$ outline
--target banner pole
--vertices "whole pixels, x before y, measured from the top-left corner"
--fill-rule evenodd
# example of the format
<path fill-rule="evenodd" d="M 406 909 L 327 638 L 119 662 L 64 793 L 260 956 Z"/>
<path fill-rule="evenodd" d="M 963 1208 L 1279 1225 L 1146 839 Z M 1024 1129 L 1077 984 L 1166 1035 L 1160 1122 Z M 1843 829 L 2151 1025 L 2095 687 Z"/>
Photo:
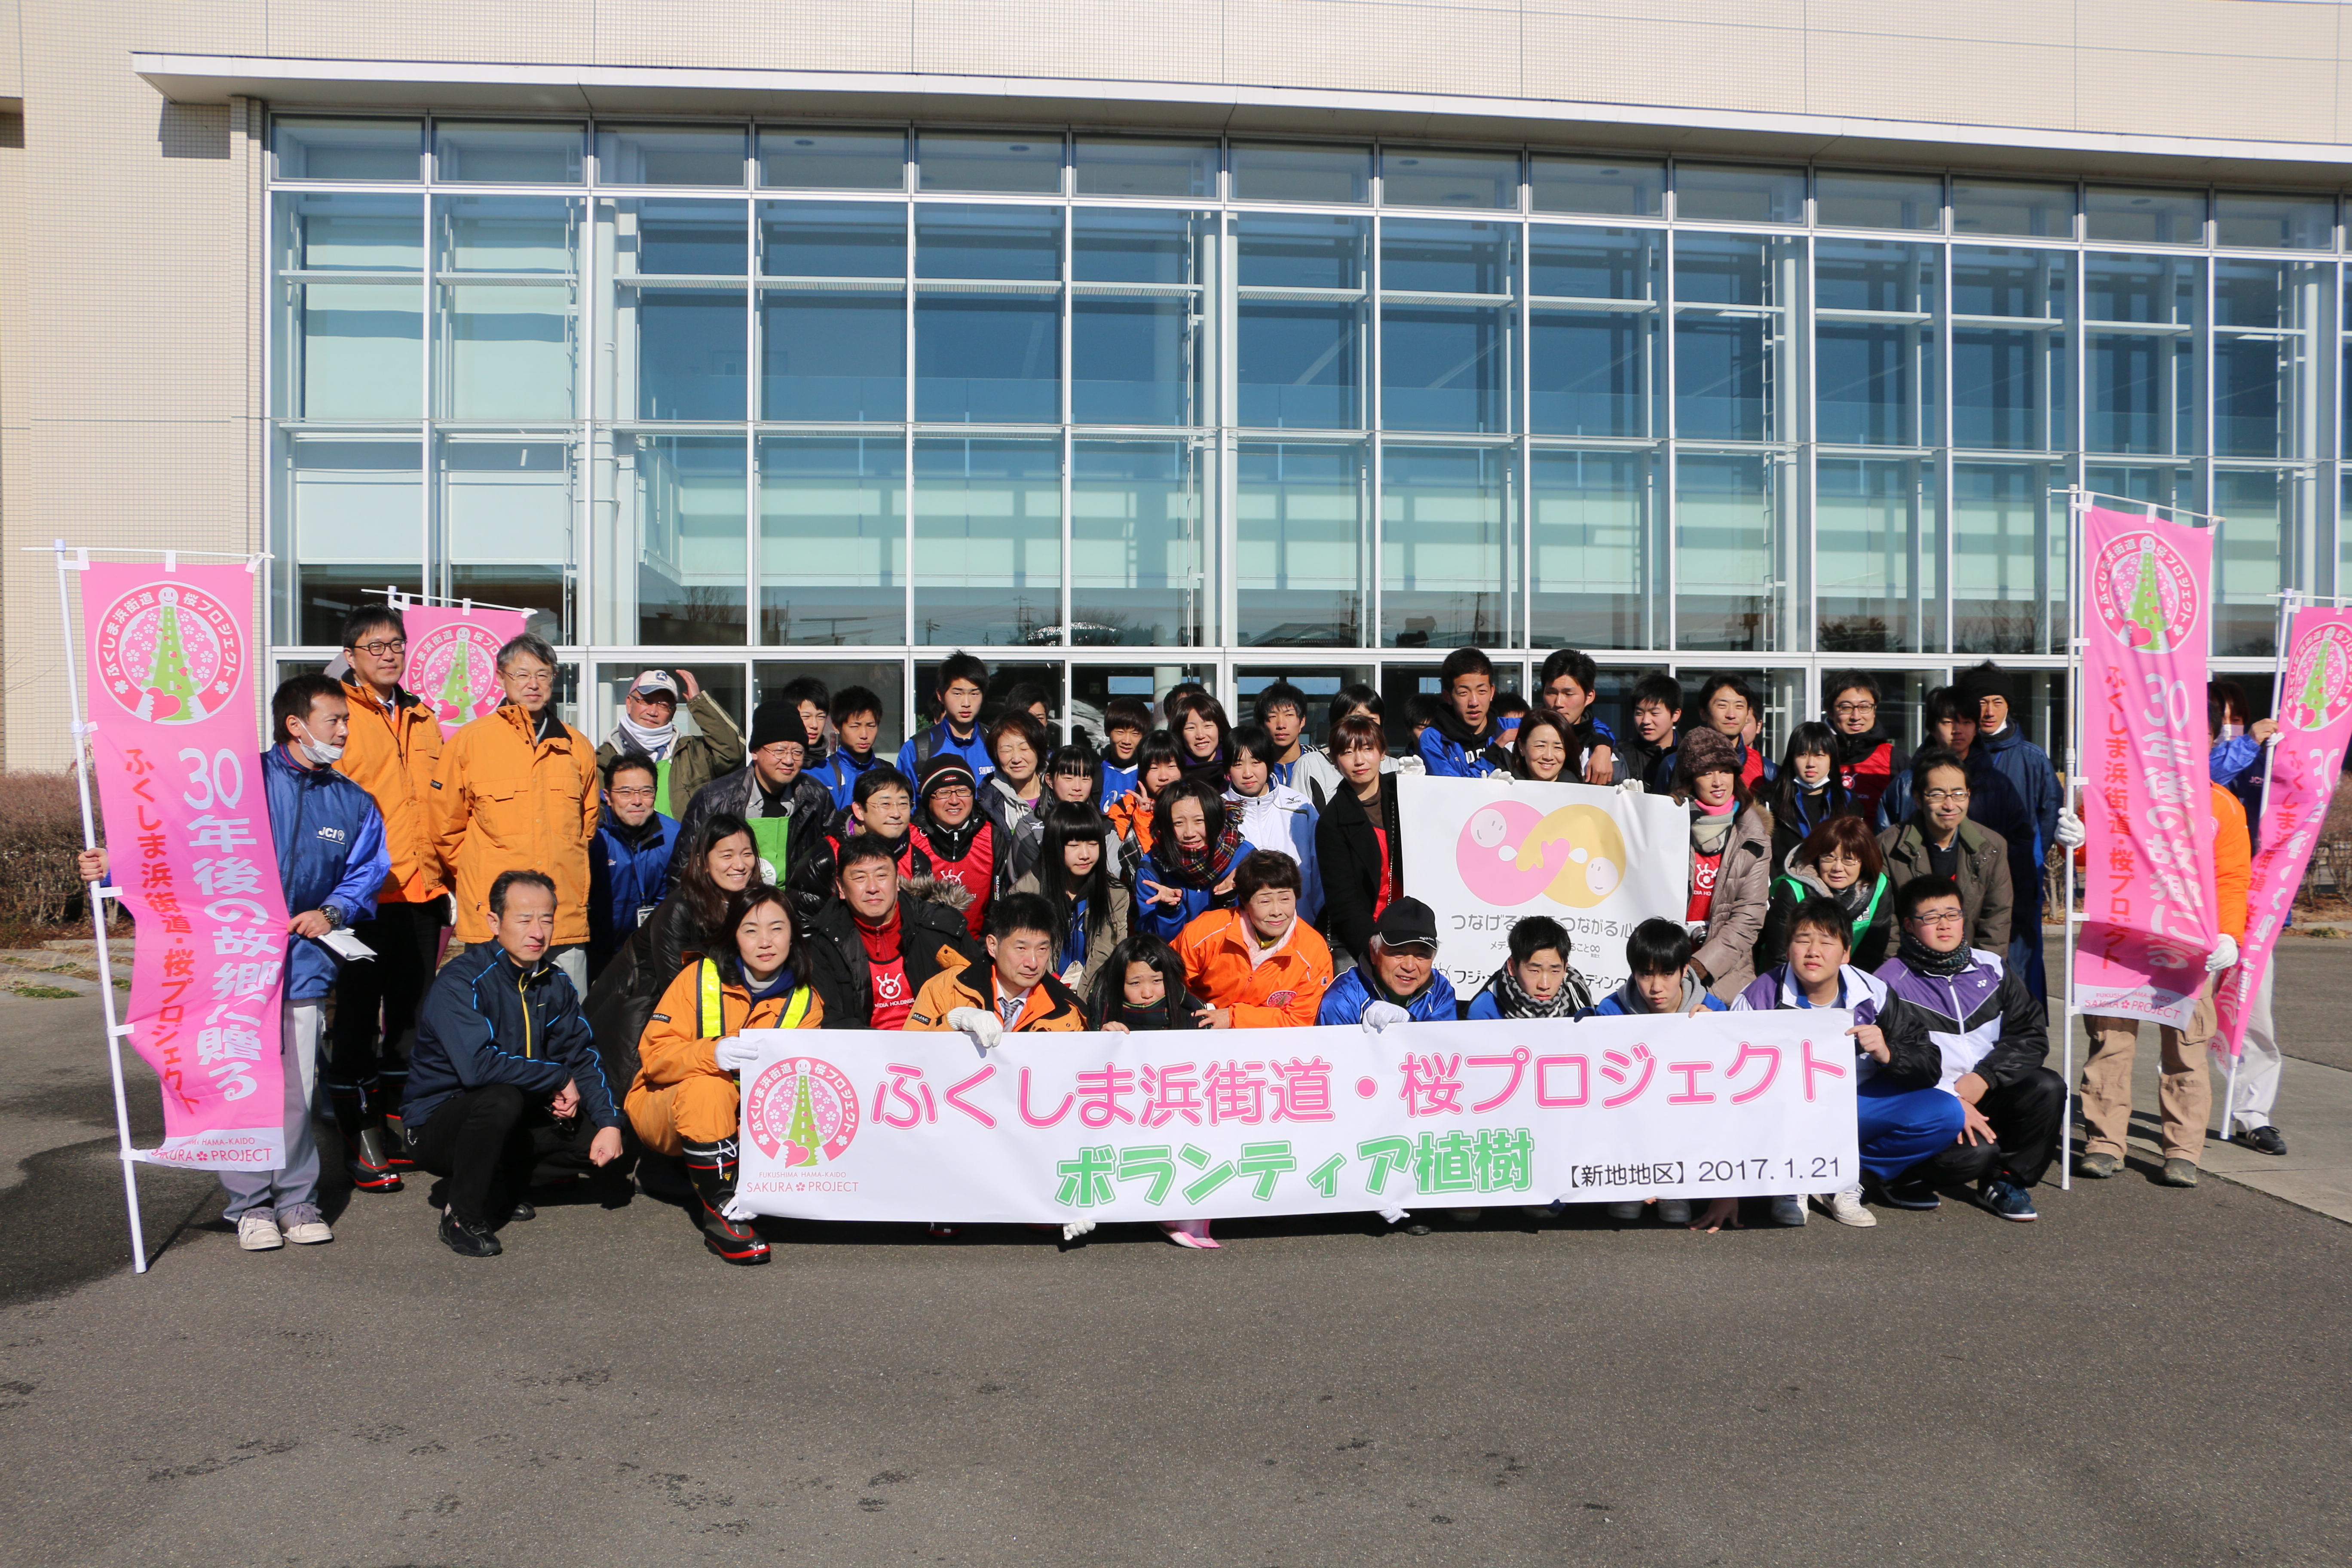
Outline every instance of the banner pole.
<path fill-rule="evenodd" d="M 2274 718 L 2280 704 L 2286 668 L 2293 616 L 2300 597 L 2298 591 L 2289 590 L 2281 595 L 2280 618 L 2274 646 L 2274 668 L 2272 703 Z M 2231 1142 L 2234 1134 L 2235 1110 L 2235 1090 L 2242 1058 L 2242 1048 L 2231 1049 L 2220 1137 L 2222 1142 Z M 2268 802 L 2277 744 L 2275 730 L 2272 741 L 2263 745 L 2262 801 Z M 2259 817 L 2249 827 L 2259 830 Z M 2216 1037 L 2226 1043 L 2226 1037 L 2217 1033 Z"/>
<path fill-rule="evenodd" d="M 99 976 L 134 1274 L 145 1273 L 148 1266 L 136 1176 L 136 1163 L 129 1121 L 121 1043 L 131 1028 L 118 1022 L 106 922 L 106 898 L 111 890 L 96 880 L 86 885 L 86 896 L 92 920 Z M 97 847 L 87 756 L 88 735 L 94 727 L 83 721 L 79 688 L 73 622 L 65 542 L 60 539 L 53 542 L 61 608 L 61 631 L 66 644 L 64 659 L 85 850 Z"/>
<path fill-rule="evenodd" d="M 2071 805 L 2078 810 L 2088 803 L 2081 788 L 2080 763 L 2081 710 L 2080 679 L 2084 530 L 2082 513 L 2087 496 L 2078 486 L 2068 488 L 2068 584 L 2066 794 Z M 2061 1005 L 2062 1067 L 2061 1190 L 2071 1193 L 2073 1170 L 2074 1071 L 2074 974 L 2078 928 L 2074 912 L 2075 878 L 2074 851 L 2070 847 L 2063 853 L 2063 968 Z"/>

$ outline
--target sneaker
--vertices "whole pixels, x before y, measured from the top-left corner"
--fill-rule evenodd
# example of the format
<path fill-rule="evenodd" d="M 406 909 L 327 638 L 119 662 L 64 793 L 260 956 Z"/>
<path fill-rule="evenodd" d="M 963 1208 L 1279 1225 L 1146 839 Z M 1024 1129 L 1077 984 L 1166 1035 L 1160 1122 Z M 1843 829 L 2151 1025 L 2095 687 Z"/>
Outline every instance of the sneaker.
<path fill-rule="evenodd" d="M 2076 1166 L 2077 1173 L 2087 1178 L 2102 1180 L 2114 1177 L 2121 1167 L 2121 1161 L 2117 1156 L 2102 1151 L 2083 1154 Z"/>
<path fill-rule="evenodd" d="M 1941 1198 L 1931 1184 L 1924 1179 L 1907 1179 L 1887 1184 L 1881 1188 L 1880 1198 L 1887 1206 L 1916 1212 L 1931 1212 L 1940 1208 Z"/>
<path fill-rule="evenodd" d="M 1784 1194 L 1772 1197 L 1770 1201 L 1769 1216 L 1775 1225 L 1790 1227 L 1802 1227 L 1806 1223 L 1806 1210 L 1802 1197 L 1796 1194 Z"/>
<path fill-rule="evenodd" d="M 252 1252 L 278 1249 L 284 1245 L 284 1237 L 271 1213 L 257 1211 L 243 1215 L 237 1222 L 238 1244 L 242 1249 Z"/>
<path fill-rule="evenodd" d="M 1661 1199 L 1655 1205 L 1656 1217 L 1662 1225 L 1680 1226 L 1688 1225 L 1692 1218 L 1692 1207 L 1689 1200 L 1676 1199 Z"/>
<path fill-rule="evenodd" d="M 2032 1222 L 2038 1218 L 2038 1213 L 2026 1191 L 2013 1184 L 1999 1178 L 1988 1178 L 1979 1187 L 1979 1200 L 1981 1205 L 2002 1219 L 2019 1222 Z"/>
<path fill-rule="evenodd" d="M 1878 1223 L 1876 1217 L 1864 1205 L 1862 1187 L 1856 1184 L 1832 1193 L 1816 1196 L 1825 1213 L 1835 1222 L 1851 1227 L 1866 1228 L 1874 1226 Z"/>
<path fill-rule="evenodd" d="M 507 1218 L 510 1222 L 525 1222 L 536 1219 L 538 1213 L 535 1206 L 526 1200 L 517 1199 L 510 1204 Z"/>
<path fill-rule="evenodd" d="M 2189 1188 L 2197 1185 L 2200 1173 L 2197 1165 L 2189 1160 L 2176 1157 L 2166 1160 L 2161 1173 L 2157 1179 L 2158 1184 L 2170 1187 Z"/>
<path fill-rule="evenodd" d="M 452 1211 L 444 1209 L 438 1228 L 439 1239 L 462 1257 L 481 1258 L 498 1256 L 504 1250 L 498 1238 L 485 1226 L 460 1221 Z"/>
<path fill-rule="evenodd" d="M 1639 1220 L 1645 1205 L 1638 1201 L 1611 1202 L 1603 1205 L 1607 1216 L 1613 1220 L 1627 1222 Z"/>
<path fill-rule="evenodd" d="M 2267 1125 L 2257 1128 L 2240 1131 L 2231 1141 L 2237 1144 L 2267 1155 L 2284 1156 L 2288 1152 L 2284 1138 L 2274 1126 Z"/>
<path fill-rule="evenodd" d="M 1524 1216 L 1535 1219 L 1545 1219 L 1556 1217 L 1558 1213 L 1558 1206 L 1549 1205 L 1528 1205 L 1521 1206 L 1519 1211 Z"/>
<path fill-rule="evenodd" d="M 1403 1234 L 1413 1237 L 1425 1237 L 1432 1234 L 1432 1228 L 1428 1222 L 1417 1216 L 1408 1216 L 1405 1222 L 1399 1227 Z"/>
<path fill-rule="evenodd" d="M 284 1238 L 298 1245 L 314 1245 L 331 1242 L 334 1235 L 316 1205 L 292 1205 L 281 1212 L 280 1217 Z"/>

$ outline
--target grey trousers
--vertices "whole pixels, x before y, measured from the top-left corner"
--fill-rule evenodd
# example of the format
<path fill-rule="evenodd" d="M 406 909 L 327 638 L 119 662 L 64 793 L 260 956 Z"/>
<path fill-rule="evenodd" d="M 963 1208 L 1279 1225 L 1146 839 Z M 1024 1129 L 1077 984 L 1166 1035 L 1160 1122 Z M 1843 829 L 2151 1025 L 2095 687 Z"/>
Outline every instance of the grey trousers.
<path fill-rule="evenodd" d="M 288 1163 L 274 1171 L 221 1172 L 220 1178 L 230 1197 L 224 1216 L 234 1223 L 248 1213 L 272 1215 L 297 1205 L 315 1205 L 320 1168 L 320 1153 L 311 1131 L 311 1109 L 323 1019 L 321 999 L 285 1004 L 281 1066 L 284 1081 L 284 1138 Z"/>

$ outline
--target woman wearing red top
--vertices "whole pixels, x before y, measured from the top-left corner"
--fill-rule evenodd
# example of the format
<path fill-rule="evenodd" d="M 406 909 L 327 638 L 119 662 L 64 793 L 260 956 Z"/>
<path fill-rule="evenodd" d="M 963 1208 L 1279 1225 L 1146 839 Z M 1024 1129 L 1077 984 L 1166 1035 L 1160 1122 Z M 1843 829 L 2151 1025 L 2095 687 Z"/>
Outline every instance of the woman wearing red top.
<path fill-rule="evenodd" d="M 1397 774 L 1381 771 L 1387 746 L 1381 720 L 1365 711 L 1343 718 L 1332 730 L 1328 746 L 1341 774 L 1341 787 L 1332 794 L 1316 826 L 1316 852 L 1324 884 L 1323 922 L 1330 942 L 1349 965 L 1368 951 L 1375 922 L 1389 902 L 1403 891 L 1400 843 Z"/>
<path fill-rule="evenodd" d="M 1696 948 L 1689 967 L 1700 981 L 1720 996 L 1736 995 L 1754 977 L 1753 951 L 1763 926 L 1769 894 L 1771 821 L 1765 810 L 1750 805 L 1732 742 L 1713 730 L 1687 733 L 1677 753 L 1673 799 L 1688 806 L 1690 816 L 1690 892 L 1685 919 Z"/>

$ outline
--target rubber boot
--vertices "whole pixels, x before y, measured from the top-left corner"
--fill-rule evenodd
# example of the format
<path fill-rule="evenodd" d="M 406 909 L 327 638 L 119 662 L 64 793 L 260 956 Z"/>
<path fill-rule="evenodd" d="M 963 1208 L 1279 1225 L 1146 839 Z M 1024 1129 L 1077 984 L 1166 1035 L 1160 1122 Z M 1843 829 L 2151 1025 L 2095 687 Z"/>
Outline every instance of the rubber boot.
<path fill-rule="evenodd" d="M 723 1260 L 735 1265 L 761 1265 L 769 1260 L 769 1246 L 746 1224 L 728 1218 L 724 1210 L 735 1195 L 739 1160 L 739 1143 L 732 1139 L 718 1143 L 686 1142 L 682 1146 L 684 1163 L 696 1193 L 696 1211 L 707 1247 Z"/>
<path fill-rule="evenodd" d="M 391 1163 L 384 1133 L 372 1111 L 372 1086 L 331 1083 L 328 1087 L 332 1113 L 344 1147 L 346 1169 L 356 1189 L 373 1193 L 395 1193 L 403 1190 L 403 1178 Z"/>
<path fill-rule="evenodd" d="M 415 1170 L 415 1163 L 408 1146 L 402 1113 L 408 1071 L 405 1051 L 396 1051 L 389 1040 L 383 1046 L 378 1090 L 372 1098 L 380 1113 L 385 1135 L 384 1142 L 389 1167 L 396 1173 Z"/>

